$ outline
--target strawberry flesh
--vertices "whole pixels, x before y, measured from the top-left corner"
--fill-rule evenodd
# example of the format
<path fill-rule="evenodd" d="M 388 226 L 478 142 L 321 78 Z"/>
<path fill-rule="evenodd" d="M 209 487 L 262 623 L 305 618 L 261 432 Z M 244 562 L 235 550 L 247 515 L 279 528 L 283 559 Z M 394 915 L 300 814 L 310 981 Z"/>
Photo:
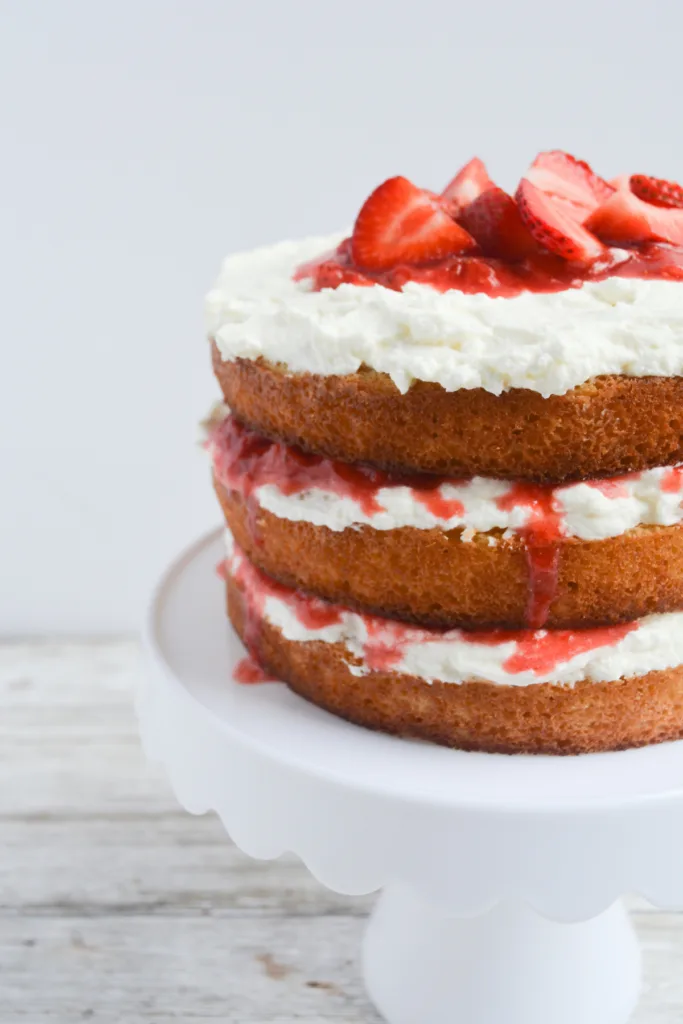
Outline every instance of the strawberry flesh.
<path fill-rule="evenodd" d="M 587 163 L 561 151 L 552 151 L 539 154 L 525 176 L 536 188 L 563 206 L 565 212 L 581 222 L 613 193 L 613 187 L 593 172 Z"/>
<path fill-rule="evenodd" d="M 586 222 L 586 228 L 605 241 L 614 244 L 639 244 L 651 241 L 666 242 L 683 246 L 683 209 L 669 209 L 654 205 L 639 198 L 633 192 L 622 189 L 618 191 L 592 213 Z"/>
<path fill-rule="evenodd" d="M 512 197 L 497 186 L 492 185 L 463 209 L 460 214 L 459 221 L 478 243 L 485 255 L 498 257 L 514 262 L 521 260 L 538 252 L 538 246 L 522 219 L 517 205 Z"/>
<path fill-rule="evenodd" d="M 628 174 L 622 174 L 612 179 L 611 179 L 609 183 L 614 190 L 623 190 L 630 191 L 630 180 L 631 176 Z"/>
<path fill-rule="evenodd" d="M 558 201 L 541 190 L 527 179 L 522 178 L 515 197 L 522 220 L 538 244 L 566 260 L 589 264 L 605 254 L 605 249 L 601 242 L 575 219 L 574 207 L 567 212 L 567 204 Z"/>
<path fill-rule="evenodd" d="M 479 158 L 475 157 L 466 164 L 451 181 L 441 194 L 442 204 L 453 217 L 457 217 L 461 210 L 489 188 L 494 187 L 494 183 L 490 178 L 484 164 Z"/>
<path fill-rule="evenodd" d="M 636 196 L 649 203 L 661 207 L 683 209 L 683 187 L 677 183 L 644 175 L 633 175 L 630 179 L 630 188 Z"/>
<path fill-rule="evenodd" d="M 471 236 L 449 216 L 438 198 L 419 188 L 403 177 L 394 177 L 381 184 L 368 198 L 361 209 L 356 220 L 351 241 L 351 253 L 355 265 L 361 269 L 384 270 L 402 263 L 418 264 L 431 262 L 472 249 L 476 245 Z"/>

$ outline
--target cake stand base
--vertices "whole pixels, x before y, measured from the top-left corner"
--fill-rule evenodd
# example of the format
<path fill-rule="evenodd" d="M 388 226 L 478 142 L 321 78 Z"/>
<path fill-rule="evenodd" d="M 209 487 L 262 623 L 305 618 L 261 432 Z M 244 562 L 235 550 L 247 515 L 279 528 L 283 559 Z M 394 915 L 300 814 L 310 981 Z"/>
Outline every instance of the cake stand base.
<path fill-rule="evenodd" d="M 639 989 L 639 953 L 619 896 L 636 891 L 658 906 L 683 906 L 683 742 L 615 753 L 553 758 L 470 753 L 383 735 L 351 725 L 302 700 L 282 684 L 238 685 L 232 675 L 245 650 L 225 620 L 223 587 L 213 570 L 224 550 L 218 533 L 196 544 L 173 565 L 155 595 L 146 633 L 148 680 L 139 702 L 140 728 L 148 755 L 164 765 L 179 801 L 194 814 L 214 809 L 239 847 L 252 856 L 269 859 L 288 851 L 297 853 L 320 882 L 341 893 L 358 894 L 383 889 L 365 939 L 364 966 L 369 993 L 389 1024 L 625 1024 Z"/>
<path fill-rule="evenodd" d="M 362 953 L 367 992 L 381 1014 L 391 1024 L 617 1024 L 625 1024 L 635 1006 L 640 986 L 640 955 L 635 932 L 620 901 L 595 918 L 582 923 L 562 924 L 550 921 L 521 904 L 505 903 L 475 918 L 459 918 L 427 906 L 408 889 L 394 883 L 383 890 L 367 929 Z"/>

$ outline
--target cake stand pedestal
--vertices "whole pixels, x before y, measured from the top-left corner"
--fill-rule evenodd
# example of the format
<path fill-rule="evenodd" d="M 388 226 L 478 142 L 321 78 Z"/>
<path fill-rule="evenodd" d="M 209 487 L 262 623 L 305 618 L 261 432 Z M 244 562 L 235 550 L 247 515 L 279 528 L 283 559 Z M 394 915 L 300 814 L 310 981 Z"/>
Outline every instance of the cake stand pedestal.
<path fill-rule="evenodd" d="M 269 859 L 293 850 L 324 885 L 354 895 L 384 889 L 367 928 L 362 958 L 370 998 L 391 1024 L 625 1024 L 639 992 L 639 951 L 620 896 L 636 891 L 658 906 L 683 907 L 683 742 L 612 754 L 559 758 L 492 755 L 462 752 L 386 736 L 350 725 L 303 701 L 279 683 L 244 686 L 232 681 L 232 667 L 245 652 L 225 622 L 223 588 L 213 569 L 223 555 L 219 532 L 198 542 L 171 567 L 155 594 L 146 631 L 147 683 L 139 698 L 140 727 L 148 757 L 163 763 L 180 803 L 191 813 L 217 812 L 234 841 L 250 856 Z"/>

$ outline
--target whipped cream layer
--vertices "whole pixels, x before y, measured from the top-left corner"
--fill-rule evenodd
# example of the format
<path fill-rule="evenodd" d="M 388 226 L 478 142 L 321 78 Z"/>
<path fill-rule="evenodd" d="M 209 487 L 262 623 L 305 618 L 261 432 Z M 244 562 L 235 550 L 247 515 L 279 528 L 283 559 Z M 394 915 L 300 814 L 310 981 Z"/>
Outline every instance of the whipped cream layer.
<path fill-rule="evenodd" d="M 462 539 L 469 540 L 475 533 L 496 530 L 523 532 L 531 527 L 554 536 L 598 540 L 621 535 L 640 525 L 674 526 L 683 520 L 683 466 L 656 468 L 611 479 L 574 483 L 554 488 L 480 477 L 468 480 L 436 481 L 431 487 L 392 479 L 386 474 L 349 467 L 264 439 L 229 417 L 211 432 L 208 444 L 216 477 L 227 489 L 255 499 L 262 508 L 283 520 L 302 521 L 338 532 L 366 525 L 381 531 L 402 528 L 463 530 Z"/>
<path fill-rule="evenodd" d="M 450 290 L 442 293 L 424 284 L 408 282 L 400 292 L 381 286 L 346 285 L 314 292 L 309 279 L 295 282 L 291 276 L 299 265 L 337 247 L 344 234 L 281 244 L 229 257 L 206 301 L 208 331 L 225 360 L 263 358 L 296 373 L 343 375 L 354 373 L 363 365 L 389 375 L 402 393 L 416 380 L 440 383 L 447 391 L 482 388 L 496 395 L 512 388 L 532 389 L 544 396 L 563 394 L 595 376 L 610 374 L 633 376 L 683 376 L 683 288 L 680 282 L 613 277 L 552 293 L 525 292 L 510 299 Z"/>
<path fill-rule="evenodd" d="M 430 684 L 435 681 L 456 684 L 479 681 L 508 686 L 524 686 L 548 683 L 570 687 L 581 681 L 602 683 L 683 665 L 683 613 L 655 614 L 632 623 L 602 628 L 571 631 L 494 631 L 471 633 L 458 630 L 436 631 L 359 613 L 283 587 L 260 572 L 246 558 L 226 530 L 226 570 L 242 589 L 246 600 L 248 631 L 262 619 L 279 629 L 287 640 L 304 643 L 314 641 L 343 645 L 353 661 L 349 670 L 359 676 L 375 671 L 390 671 L 419 678 Z"/>

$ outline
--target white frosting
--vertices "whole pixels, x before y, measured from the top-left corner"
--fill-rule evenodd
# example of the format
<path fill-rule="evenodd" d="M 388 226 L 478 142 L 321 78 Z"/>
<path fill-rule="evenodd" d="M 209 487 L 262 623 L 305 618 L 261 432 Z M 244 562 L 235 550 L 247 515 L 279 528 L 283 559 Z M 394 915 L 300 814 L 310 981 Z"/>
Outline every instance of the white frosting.
<path fill-rule="evenodd" d="M 376 492 L 377 501 L 385 511 L 367 514 L 355 499 L 315 487 L 299 493 L 285 494 L 274 483 L 255 487 L 254 494 L 261 507 L 282 519 L 308 522 L 337 532 L 366 524 L 381 531 L 407 527 L 450 530 L 461 528 L 476 533 L 495 529 L 516 530 L 524 527 L 533 516 L 529 506 L 516 505 L 508 510 L 501 509 L 497 500 L 511 492 L 511 484 L 506 481 L 476 477 L 468 482 L 442 484 L 437 490 L 444 499 L 456 499 L 463 505 L 463 512 L 446 518 L 437 515 L 416 498 L 414 490 L 406 486 L 383 487 Z M 660 482 L 671 473 L 671 468 L 656 468 L 619 479 L 614 493 L 606 493 L 587 483 L 577 483 L 555 488 L 554 498 L 563 534 L 587 540 L 598 540 L 623 534 L 639 525 L 671 526 L 683 522 L 683 473 L 676 491 L 662 491 Z"/>
<path fill-rule="evenodd" d="M 342 376 L 357 371 L 362 364 L 389 375 L 401 392 L 407 391 L 413 379 L 440 383 L 448 391 L 481 387 L 496 395 L 511 388 L 531 389 L 543 395 L 561 394 L 600 374 L 623 374 L 629 376 L 683 376 L 683 284 L 671 281 L 613 278 L 554 293 L 524 293 L 512 298 L 491 298 L 484 294 L 466 294 L 453 289 L 442 294 L 429 286 L 410 282 L 399 292 L 380 286 L 365 287 L 347 284 L 317 292 L 310 291 L 310 281 L 294 282 L 291 275 L 298 265 L 335 247 L 343 235 L 285 243 L 229 257 L 207 299 L 207 326 L 224 360 L 260 358 L 285 365 L 290 371 Z"/>
<path fill-rule="evenodd" d="M 683 612 L 651 615 L 638 621 L 637 627 L 616 642 L 597 647 L 576 655 L 546 671 L 509 672 L 504 665 L 518 648 L 516 641 L 486 644 L 470 642 L 459 629 L 441 633 L 384 620 L 388 637 L 402 636 L 402 656 L 391 671 L 420 678 L 429 683 L 436 681 L 457 684 L 474 681 L 487 681 L 498 685 L 523 686 L 545 683 L 571 686 L 580 681 L 604 682 L 643 675 L 651 671 L 668 669 L 683 664 Z M 266 620 L 281 631 L 286 639 L 298 642 L 318 641 L 343 644 L 349 653 L 362 664 L 349 666 L 354 674 L 363 675 L 370 671 L 365 661 L 365 646 L 369 639 L 368 624 L 382 621 L 342 608 L 339 622 L 313 629 L 303 624 L 290 604 L 265 584 L 266 595 L 263 601 L 263 614 Z M 240 569 L 245 557 L 226 530 L 226 546 L 229 570 L 234 573 Z M 254 588 L 262 585 L 256 577 L 245 584 Z"/>
<path fill-rule="evenodd" d="M 389 530 L 407 527 L 423 529 L 463 530 L 463 539 L 470 539 L 476 532 L 522 530 L 535 516 L 529 504 L 502 501 L 508 508 L 500 508 L 501 499 L 514 498 L 514 482 L 477 476 L 467 481 L 444 482 L 434 489 L 433 496 L 460 503 L 461 508 L 451 515 L 440 514 L 420 500 L 420 492 L 410 486 L 397 484 L 377 488 L 372 494 L 381 511 L 364 511 L 360 499 L 315 485 L 301 491 L 288 493 L 287 481 L 258 484 L 258 462 L 254 468 L 255 480 L 250 480 L 253 496 L 262 508 L 281 519 L 306 522 L 338 532 L 366 525 L 378 530 Z M 673 526 L 683 521 L 683 471 L 678 467 L 659 467 L 607 480 L 574 483 L 556 487 L 553 491 L 553 508 L 557 516 L 560 535 L 588 540 L 598 540 L 621 535 L 638 526 Z M 230 462 L 225 468 L 224 439 L 219 431 L 209 437 L 208 445 L 218 479 L 229 489 L 240 488 L 240 478 L 230 479 Z"/>

